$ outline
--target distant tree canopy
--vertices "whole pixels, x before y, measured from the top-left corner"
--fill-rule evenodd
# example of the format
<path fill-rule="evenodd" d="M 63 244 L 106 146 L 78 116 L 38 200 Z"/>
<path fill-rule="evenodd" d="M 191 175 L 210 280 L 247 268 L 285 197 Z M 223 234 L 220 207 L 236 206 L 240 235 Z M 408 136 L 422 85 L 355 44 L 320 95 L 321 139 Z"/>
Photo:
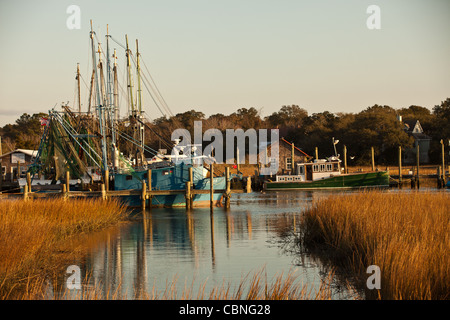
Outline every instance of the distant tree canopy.
<path fill-rule="evenodd" d="M 42 133 L 40 118 L 47 116 L 45 113 L 38 113 L 31 115 L 24 113 L 17 119 L 15 124 L 8 124 L 1 128 L 0 129 L 0 135 L 2 138 L 2 150 L 4 154 L 15 149 L 36 149 L 39 145 L 40 140 Z"/>
<path fill-rule="evenodd" d="M 170 143 L 171 134 L 175 129 L 184 128 L 190 131 L 193 137 L 194 121 L 202 121 L 203 132 L 211 127 L 221 130 L 243 128 L 241 129 L 279 128 L 285 138 L 290 141 L 310 155 L 314 155 L 315 146 L 319 148 L 320 157 L 326 157 L 334 154 L 333 138 L 340 141 L 336 146 L 337 152 L 342 154 L 343 145 L 347 145 L 348 155 L 353 158 L 348 165 L 365 164 L 370 163 L 370 147 L 374 147 L 377 163 L 383 164 L 396 163 L 398 146 L 405 148 L 413 147 L 413 139 L 405 132 L 403 124 L 398 120 L 399 116 L 404 120 L 419 120 L 426 134 L 432 138 L 430 150 L 430 157 L 431 161 L 438 163 L 440 158 L 440 140 L 443 139 L 447 145 L 450 138 L 450 97 L 438 105 L 434 106 L 432 110 L 420 106 L 414 105 L 396 110 L 389 106 L 376 104 L 365 109 L 358 113 L 331 113 L 327 111 L 308 115 L 307 110 L 296 105 L 283 105 L 279 110 L 262 119 L 260 111 L 253 107 L 240 109 L 228 115 L 217 113 L 207 117 L 204 113 L 193 109 L 170 117 L 160 117 L 148 124 L 152 128 L 146 135 L 146 144 L 155 149 L 161 147 L 170 148 Z M 24 114 L 13 124 L 9 124 L 0 129 L 2 139 L 3 153 L 16 148 L 36 149 L 39 143 L 42 130 L 38 119 L 46 114 L 39 113 L 31 115 Z M 160 144 L 163 139 L 165 144 Z"/>

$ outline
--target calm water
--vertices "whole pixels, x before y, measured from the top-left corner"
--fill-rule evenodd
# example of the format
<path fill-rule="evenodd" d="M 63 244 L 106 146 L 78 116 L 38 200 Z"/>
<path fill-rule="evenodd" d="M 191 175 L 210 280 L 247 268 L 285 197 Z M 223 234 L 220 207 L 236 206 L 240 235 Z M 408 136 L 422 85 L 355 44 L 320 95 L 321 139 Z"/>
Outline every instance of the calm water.
<path fill-rule="evenodd" d="M 300 282 L 306 283 L 313 291 L 319 287 L 320 281 L 324 276 L 324 269 L 320 263 L 289 249 L 294 247 L 285 243 L 296 230 L 300 215 L 314 200 L 331 194 L 323 191 L 307 192 L 284 192 L 237 194 L 233 195 L 231 209 L 215 208 L 212 215 L 209 208 L 195 209 L 191 212 L 181 209 L 153 209 L 144 215 L 140 212 L 134 216 L 135 220 L 120 227 L 92 237 L 86 260 L 79 264 L 83 274 L 91 275 L 90 284 L 105 292 L 119 292 L 118 296 L 133 299 L 136 292 L 163 292 L 167 284 L 176 278 L 179 295 L 185 286 L 190 287 L 194 279 L 193 294 L 194 298 L 200 285 L 205 285 L 205 293 L 215 286 L 221 286 L 224 282 L 231 284 L 232 291 L 248 273 L 259 272 L 263 267 L 268 279 L 294 270 Z M 333 297 L 337 299 L 345 299 L 348 293 L 337 290 Z"/>

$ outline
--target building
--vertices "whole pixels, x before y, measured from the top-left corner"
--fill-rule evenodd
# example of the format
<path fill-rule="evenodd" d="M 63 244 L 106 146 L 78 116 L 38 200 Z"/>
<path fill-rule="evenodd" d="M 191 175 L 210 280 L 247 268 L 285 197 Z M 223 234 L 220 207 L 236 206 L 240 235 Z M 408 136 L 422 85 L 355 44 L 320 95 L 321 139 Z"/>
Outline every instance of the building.
<path fill-rule="evenodd" d="M 0 155 L 1 175 L 2 181 L 12 182 L 17 181 L 18 177 L 26 177 L 26 173 L 29 165 L 33 163 L 37 154 L 38 150 L 18 149 L 10 152 L 2 155 Z"/>
<path fill-rule="evenodd" d="M 414 138 L 414 144 L 411 148 L 404 150 L 402 162 L 406 164 L 416 164 L 416 149 L 419 144 L 419 163 L 429 163 L 429 152 L 431 137 L 425 134 L 419 120 L 407 120 L 402 122 L 404 125 L 404 129 L 406 133 Z"/>
<path fill-rule="evenodd" d="M 271 163 L 278 161 L 278 170 L 275 174 L 283 175 L 290 174 L 295 174 L 297 173 L 292 171 L 292 165 L 299 162 L 303 163 L 308 161 L 313 158 L 307 154 L 302 150 L 294 145 L 293 143 L 289 142 L 282 137 L 279 141 L 279 152 L 278 159 L 271 158 L 271 147 L 270 143 L 264 151 L 267 157 Z M 261 159 L 261 155 L 258 157 Z M 292 160 L 292 154 L 294 158 Z"/>

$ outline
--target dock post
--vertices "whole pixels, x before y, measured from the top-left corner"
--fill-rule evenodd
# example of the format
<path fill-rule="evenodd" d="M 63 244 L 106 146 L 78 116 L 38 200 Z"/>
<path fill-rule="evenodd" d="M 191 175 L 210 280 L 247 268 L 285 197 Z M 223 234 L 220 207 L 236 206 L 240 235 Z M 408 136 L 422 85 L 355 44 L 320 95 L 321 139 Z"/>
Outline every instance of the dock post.
<path fill-rule="evenodd" d="M 374 148 L 372 145 L 371 150 L 371 159 L 372 167 L 372 171 L 375 171 L 375 165 L 374 152 Z"/>
<path fill-rule="evenodd" d="M 30 172 L 27 172 L 27 180 L 28 192 L 32 193 L 30 192 L 32 192 L 31 183 L 31 176 Z"/>
<path fill-rule="evenodd" d="M 401 188 L 402 188 L 402 149 L 400 145 L 399 147 L 398 158 L 399 178 L 398 187 Z"/>
<path fill-rule="evenodd" d="M 344 160 L 344 173 L 346 174 L 348 173 L 347 158 L 347 149 L 345 144 L 343 148 Z"/>
<path fill-rule="evenodd" d="M 318 147 L 315 147 L 315 155 L 317 161 L 319 157 L 318 156 Z"/>
<path fill-rule="evenodd" d="M 420 182 L 419 175 L 419 160 L 420 156 L 419 149 L 419 145 L 417 142 L 416 151 L 416 160 L 417 170 L 416 174 L 417 172 L 416 184 L 416 188 L 419 189 Z"/>
<path fill-rule="evenodd" d="M 190 190 L 188 191 L 191 191 L 193 188 L 193 169 L 191 166 L 189 169 L 189 174 Z M 189 202 L 190 202 L 189 207 L 191 210 L 193 207 L 193 196 L 191 192 L 190 193 Z"/>
<path fill-rule="evenodd" d="M 295 160 L 295 147 L 293 142 L 291 145 L 291 175 L 294 175 L 295 173 L 295 166 L 294 168 Z"/>
<path fill-rule="evenodd" d="M 104 175 L 105 187 L 106 191 L 109 191 L 109 170 L 108 167 L 105 171 Z"/>
<path fill-rule="evenodd" d="M 70 190 L 70 186 L 69 182 L 70 178 L 70 173 L 67 169 L 66 174 L 66 192 L 69 192 Z"/>
<path fill-rule="evenodd" d="M 246 186 L 246 193 L 250 193 L 252 192 L 251 181 L 251 176 L 248 176 Z"/>
<path fill-rule="evenodd" d="M 191 200 L 190 202 L 191 194 L 191 185 L 190 181 L 187 181 L 186 184 L 186 192 L 185 196 L 186 200 L 186 210 L 190 210 L 191 208 Z"/>
<path fill-rule="evenodd" d="M 230 208 L 231 187 L 230 174 L 229 167 L 226 167 L 226 187 L 225 204 L 225 208 Z"/>
<path fill-rule="evenodd" d="M 149 193 L 147 197 L 148 197 L 149 201 L 149 207 L 151 210 L 152 204 L 152 197 L 151 193 L 152 189 L 152 170 L 150 169 L 149 168 L 147 172 L 148 182 L 148 189 Z"/>
<path fill-rule="evenodd" d="M 213 163 L 211 163 L 210 166 L 210 207 L 212 211 L 214 207 L 214 172 Z"/>
<path fill-rule="evenodd" d="M 66 184 L 62 184 L 61 187 L 62 185 L 62 195 L 64 200 L 66 200 L 68 197 L 67 188 Z"/>
<path fill-rule="evenodd" d="M 442 184 L 444 188 L 445 186 L 446 181 L 445 172 L 445 157 L 444 142 L 442 138 L 440 142 L 441 144 L 442 162 Z"/>
<path fill-rule="evenodd" d="M 106 200 L 107 198 L 106 193 L 105 184 L 101 184 L 101 188 L 102 200 Z"/>
<path fill-rule="evenodd" d="M 441 168 L 439 165 L 437 168 L 437 187 L 438 189 L 443 188 L 445 184 L 442 183 L 443 180 L 441 178 Z"/>
<path fill-rule="evenodd" d="M 142 183 L 142 197 L 141 195 L 142 203 L 142 210 L 145 211 L 146 207 L 146 194 L 147 188 L 145 180 L 143 180 Z"/>
<path fill-rule="evenodd" d="M 23 195 L 24 202 L 25 201 L 29 200 L 28 199 L 28 186 L 26 183 L 23 188 L 24 188 Z"/>

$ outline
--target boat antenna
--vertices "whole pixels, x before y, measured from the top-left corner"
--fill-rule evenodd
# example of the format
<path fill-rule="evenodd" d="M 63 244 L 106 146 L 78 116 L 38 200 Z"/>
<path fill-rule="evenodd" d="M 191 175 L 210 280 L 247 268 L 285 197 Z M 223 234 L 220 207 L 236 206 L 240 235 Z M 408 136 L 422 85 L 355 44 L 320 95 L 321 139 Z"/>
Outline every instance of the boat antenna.
<path fill-rule="evenodd" d="M 332 140 L 335 153 L 335 156 L 338 157 L 340 156 L 337 154 L 336 148 L 336 144 L 339 143 L 339 140 L 335 140 L 333 136 Z"/>

